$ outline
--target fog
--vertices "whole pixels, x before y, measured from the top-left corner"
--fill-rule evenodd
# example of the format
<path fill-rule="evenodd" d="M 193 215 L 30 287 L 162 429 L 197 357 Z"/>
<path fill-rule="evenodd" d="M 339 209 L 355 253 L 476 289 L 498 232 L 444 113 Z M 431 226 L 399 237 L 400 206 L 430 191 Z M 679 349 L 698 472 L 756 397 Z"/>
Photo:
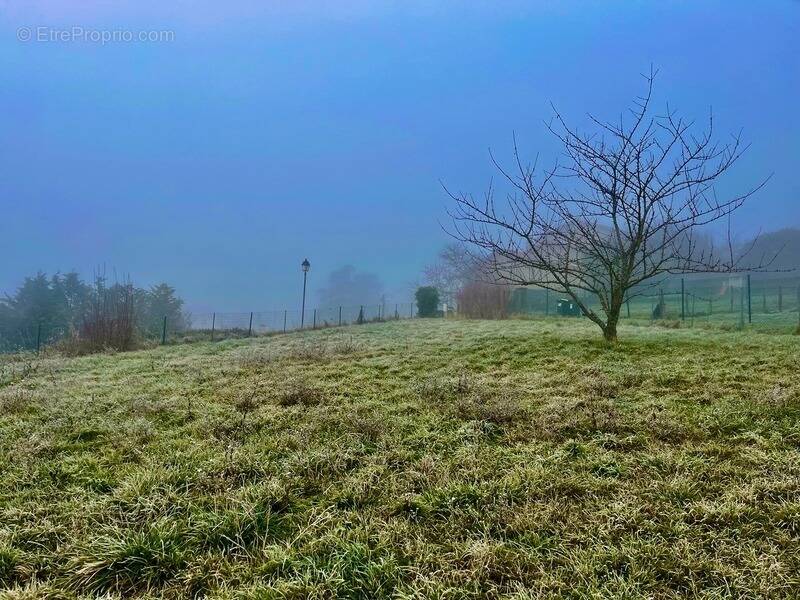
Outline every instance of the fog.
<path fill-rule="evenodd" d="M 329 274 L 325 283 L 318 291 L 318 299 L 321 306 L 329 307 L 340 306 L 357 306 L 363 304 L 374 304 L 381 303 L 385 296 L 383 283 L 376 274 L 359 272 L 350 264 L 333 271 Z"/>
<path fill-rule="evenodd" d="M 660 70 L 654 98 L 702 121 L 713 105 L 715 130 L 720 137 L 741 130 L 752 146 L 718 188 L 719 195 L 741 192 L 772 173 L 771 182 L 742 209 L 732 225 L 743 240 L 757 232 L 800 225 L 800 199 L 796 173 L 800 120 L 794 105 L 800 85 L 800 3 L 726 2 L 672 4 L 544 3 L 436 3 L 317 3 L 251 2 L 173 4 L 127 0 L 113 3 L 30 2 L 4 5 L 0 15 L 1 133 L 0 293 L 13 291 L 28 274 L 75 270 L 88 278 L 102 264 L 145 286 L 168 281 L 193 311 L 247 311 L 297 307 L 302 291 L 301 261 L 307 256 L 313 265 L 307 279 L 312 303 L 409 302 L 414 282 L 448 239 L 442 229 L 448 200 L 440 185 L 481 193 L 495 172 L 487 156 L 490 146 L 501 160 L 510 159 L 512 131 L 526 157 L 555 161 L 559 150 L 542 123 L 551 116 L 551 100 L 572 122 L 585 123 L 587 111 L 613 119 L 642 91 L 639 74 L 655 64 Z M 85 31 L 171 32 L 159 41 L 91 41 Z M 56 40 L 66 30 L 73 39 Z"/>

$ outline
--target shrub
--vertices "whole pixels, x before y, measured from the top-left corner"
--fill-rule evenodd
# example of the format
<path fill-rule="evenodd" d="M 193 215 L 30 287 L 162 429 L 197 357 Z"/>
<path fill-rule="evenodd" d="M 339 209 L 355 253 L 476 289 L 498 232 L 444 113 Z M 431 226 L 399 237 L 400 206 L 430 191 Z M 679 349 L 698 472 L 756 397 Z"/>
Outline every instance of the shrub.
<path fill-rule="evenodd" d="M 439 301 L 439 292 L 435 287 L 429 286 L 418 287 L 415 295 L 419 317 L 436 317 Z"/>
<path fill-rule="evenodd" d="M 107 332 L 115 304 L 120 300 L 130 304 L 126 319 L 135 314 L 135 321 L 122 329 L 135 329 L 152 338 L 160 338 L 165 317 L 170 332 L 183 332 L 189 326 L 189 316 L 182 312 L 183 303 L 171 286 L 160 284 L 148 290 L 134 287 L 128 282 L 108 286 L 103 272 L 97 272 L 93 283 L 85 283 L 74 271 L 65 275 L 57 274 L 49 278 L 43 273 L 27 278 L 15 293 L 0 300 L 0 352 L 40 349 L 66 337 L 72 338 L 62 346 L 72 355 L 95 351 L 102 346 L 116 346 L 117 342 L 103 344 L 95 343 L 100 331 Z M 116 329 L 120 320 L 114 316 Z M 119 339 L 116 332 L 112 337 Z"/>
<path fill-rule="evenodd" d="M 120 351 L 133 349 L 135 341 L 135 313 L 134 309 L 135 289 L 130 283 L 116 284 L 109 288 L 105 287 L 103 280 L 98 278 L 86 310 L 79 326 L 73 330 L 71 336 L 61 342 L 58 348 L 67 355 L 79 355 L 99 352 L 110 349 Z"/>
<path fill-rule="evenodd" d="M 468 318 L 483 319 L 505 319 L 508 315 L 508 308 L 511 295 L 510 289 L 504 285 L 497 285 L 479 282 L 471 282 L 463 287 L 457 294 L 458 310 L 459 314 Z"/>

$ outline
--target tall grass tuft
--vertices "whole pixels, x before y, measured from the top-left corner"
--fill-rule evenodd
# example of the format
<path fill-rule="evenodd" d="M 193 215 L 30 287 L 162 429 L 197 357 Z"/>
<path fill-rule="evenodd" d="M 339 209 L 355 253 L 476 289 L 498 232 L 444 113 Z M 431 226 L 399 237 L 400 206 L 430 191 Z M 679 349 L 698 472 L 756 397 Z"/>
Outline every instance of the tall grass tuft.
<path fill-rule="evenodd" d="M 144 531 L 130 532 L 117 536 L 99 537 L 77 559 L 71 581 L 72 587 L 84 593 L 133 595 L 137 593 L 155 590 L 174 577 L 185 565 L 186 544 L 173 525 L 155 524 Z"/>

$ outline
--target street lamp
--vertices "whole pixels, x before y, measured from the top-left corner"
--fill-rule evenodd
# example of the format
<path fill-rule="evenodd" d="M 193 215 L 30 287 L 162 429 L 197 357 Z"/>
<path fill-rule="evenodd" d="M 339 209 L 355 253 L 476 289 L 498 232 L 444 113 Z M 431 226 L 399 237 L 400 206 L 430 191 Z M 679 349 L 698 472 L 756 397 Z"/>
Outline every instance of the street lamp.
<path fill-rule="evenodd" d="M 301 321 L 301 329 L 303 329 L 304 322 L 305 300 L 306 296 L 306 292 L 307 274 L 310 269 L 310 263 L 306 257 L 301 264 L 304 279 L 303 280 L 303 294 L 302 298 Z"/>

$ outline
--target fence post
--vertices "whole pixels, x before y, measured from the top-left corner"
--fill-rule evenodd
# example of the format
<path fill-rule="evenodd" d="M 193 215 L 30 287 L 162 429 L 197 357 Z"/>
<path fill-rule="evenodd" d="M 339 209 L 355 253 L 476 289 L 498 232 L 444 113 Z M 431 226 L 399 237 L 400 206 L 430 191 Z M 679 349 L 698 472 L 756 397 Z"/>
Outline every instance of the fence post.
<path fill-rule="evenodd" d="M 743 328 L 744 326 L 744 317 L 745 309 L 744 311 L 745 301 L 745 289 L 744 285 L 741 285 L 740 290 L 740 327 Z"/>
<path fill-rule="evenodd" d="M 248 337 L 251 337 L 252 333 L 253 314 L 252 310 L 250 313 L 249 324 L 248 333 Z"/>
<path fill-rule="evenodd" d="M 734 294 L 734 289 L 733 285 L 729 285 L 730 291 L 730 312 L 733 313 L 735 309 Z M 729 278 L 729 282 L 730 284 L 730 280 Z"/>
<path fill-rule="evenodd" d="M 284 310 L 283 328 L 283 332 L 286 333 L 287 329 L 287 310 Z"/>
<path fill-rule="evenodd" d="M 748 317 L 748 323 L 752 323 L 752 308 L 751 285 L 751 275 L 747 273 L 747 295 Z"/>
<path fill-rule="evenodd" d="M 166 344 L 167 318 L 166 314 L 163 318 L 161 344 L 164 345 Z"/>
<path fill-rule="evenodd" d="M 317 308 L 313 309 L 313 314 L 312 329 L 315 329 L 316 327 L 316 322 L 317 312 Z"/>
<path fill-rule="evenodd" d="M 211 335 L 211 339 L 212 343 L 214 341 L 215 323 L 215 313 L 212 313 L 212 324 Z"/>
<path fill-rule="evenodd" d="M 396 304 L 394 318 L 396 319 L 394 320 L 399 320 L 399 314 L 398 310 L 399 308 L 399 304 Z"/>
<path fill-rule="evenodd" d="M 40 353 L 41 337 L 41 321 L 38 322 L 37 331 L 37 336 L 36 351 L 37 357 Z"/>
<path fill-rule="evenodd" d="M 338 312 L 338 325 L 341 326 L 342 324 L 342 307 L 340 304 Z"/>
<path fill-rule="evenodd" d="M 685 322 L 685 281 L 683 277 L 681 280 L 681 320 Z"/>

